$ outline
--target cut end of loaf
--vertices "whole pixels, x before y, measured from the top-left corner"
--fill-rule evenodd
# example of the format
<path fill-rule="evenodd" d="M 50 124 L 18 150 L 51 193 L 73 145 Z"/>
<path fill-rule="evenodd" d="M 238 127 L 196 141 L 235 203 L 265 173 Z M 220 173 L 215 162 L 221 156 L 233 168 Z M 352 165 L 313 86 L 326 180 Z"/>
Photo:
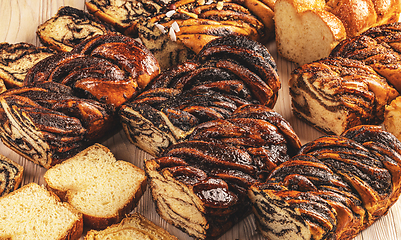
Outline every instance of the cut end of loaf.
<path fill-rule="evenodd" d="M 95 144 L 80 153 L 74 157 L 48 170 L 45 174 L 44 178 L 50 189 L 52 189 L 79 211 L 84 214 L 85 224 L 99 229 L 103 228 L 112 223 L 120 221 L 124 215 L 129 213 L 141 197 L 146 187 L 146 177 L 144 171 L 128 162 L 124 161 L 117 161 L 109 149 L 99 144 Z"/>
<path fill-rule="evenodd" d="M 340 40 L 345 38 L 345 30 L 338 18 L 331 14 L 322 10 L 317 9 L 300 12 L 293 4 L 290 0 L 278 0 L 275 5 L 275 16 L 276 36 L 277 48 L 281 56 L 300 65 L 324 58 L 329 56 L 330 52 L 337 44 Z M 330 21 L 335 22 L 335 24 L 329 23 Z"/>
<path fill-rule="evenodd" d="M 262 235 L 268 239 L 273 240 L 308 240 L 312 239 L 311 231 L 302 218 L 299 212 L 292 208 L 280 198 L 269 192 L 269 190 L 263 191 L 260 190 L 256 187 L 252 186 L 248 191 L 248 195 L 253 205 L 253 210 L 256 217 L 255 217 L 258 228 Z"/>
<path fill-rule="evenodd" d="M 151 180 L 149 184 L 152 191 L 152 197 L 156 204 L 157 210 L 159 215 L 168 222 L 181 229 L 197 239 L 205 239 L 209 226 L 205 217 L 205 210 L 199 197 L 187 186 L 174 179 L 170 172 L 166 171 L 161 175 L 157 170 L 158 164 L 153 160 L 149 160 L 145 162 L 145 170 Z"/>

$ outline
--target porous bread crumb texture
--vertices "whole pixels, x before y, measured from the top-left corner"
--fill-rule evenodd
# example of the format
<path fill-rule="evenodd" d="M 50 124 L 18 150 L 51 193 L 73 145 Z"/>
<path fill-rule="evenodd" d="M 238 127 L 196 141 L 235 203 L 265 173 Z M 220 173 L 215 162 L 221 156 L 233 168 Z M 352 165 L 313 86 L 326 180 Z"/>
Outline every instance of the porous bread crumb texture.
<path fill-rule="evenodd" d="M 144 240 L 148 239 L 157 240 L 179 240 L 174 236 L 169 233 L 169 232 L 155 224 L 146 218 L 138 212 L 134 212 L 123 219 L 120 223 L 112 225 L 103 230 L 99 231 L 94 230 L 90 230 L 85 237 L 85 240 L 98 240 L 115 239 L 124 240 L 139 239 Z"/>
<path fill-rule="evenodd" d="M 65 236 L 74 224 L 81 219 L 81 215 L 71 210 L 54 195 L 50 193 L 43 187 L 35 183 L 31 183 L 23 187 L 4 197 L 0 198 L 0 239 L 5 239 L 9 238 L 17 240 L 20 239 L 36 239 L 41 240 L 60 239 Z"/>
<path fill-rule="evenodd" d="M 276 36 L 277 46 L 278 50 L 283 57 L 300 65 L 325 57 L 329 55 L 335 41 L 334 37 L 331 30 L 320 17 L 313 12 L 309 11 L 298 13 L 297 12 L 293 5 L 286 1 L 280 1 L 275 7 Z"/>
<path fill-rule="evenodd" d="M 66 198 L 69 203 L 79 211 L 87 215 L 99 217 L 107 217 L 112 216 L 129 202 L 141 187 L 146 178 L 143 170 L 125 161 L 117 161 L 114 157 L 112 153 L 97 145 L 88 151 L 84 150 L 85 154 L 80 154 L 48 170 L 45 175 L 45 180 L 50 187 L 61 191 L 68 191 Z"/>

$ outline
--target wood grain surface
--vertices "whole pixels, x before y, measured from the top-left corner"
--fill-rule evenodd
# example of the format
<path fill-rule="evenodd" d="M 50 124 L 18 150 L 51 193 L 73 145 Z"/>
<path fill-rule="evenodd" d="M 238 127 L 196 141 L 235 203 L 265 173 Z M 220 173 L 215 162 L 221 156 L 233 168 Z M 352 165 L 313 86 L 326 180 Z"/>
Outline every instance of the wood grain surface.
<path fill-rule="evenodd" d="M 37 26 L 56 14 L 57 11 L 60 6 L 68 5 L 81 9 L 85 9 L 84 0 L 0 0 L 0 42 L 7 42 L 11 43 L 24 42 L 41 45 L 36 35 Z M 275 43 L 271 42 L 267 46 L 277 63 L 279 74 L 282 84 L 277 103 L 274 109 L 290 122 L 303 143 L 310 141 L 323 135 L 303 122 L 294 117 L 291 111 L 288 81 L 291 72 L 295 67 L 295 65 L 284 60 L 278 56 Z M 383 217 L 370 227 L 357 236 L 354 240 L 397 240 L 401 239 L 401 201 L 398 201 L 389 211 L 387 215 Z M 142 168 L 144 159 L 152 157 L 131 144 L 126 137 L 124 132 L 121 131 L 106 139 L 102 139 L 101 143 L 108 147 L 113 152 L 117 159 L 129 161 Z M 158 216 L 155 210 L 155 206 L 151 199 L 151 195 L 148 189 L 134 210 L 141 213 L 156 224 L 164 228 L 180 239 L 191 239 L 187 234 L 168 224 Z M 47 170 L 23 158 L 0 143 L 0 153 L 24 166 L 25 170 L 22 185 L 32 182 L 44 184 L 43 175 Z M 253 214 L 242 221 L 219 239 L 222 240 L 231 240 L 235 239 L 248 240 L 260 240 L 264 239 L 261 235 L 257 233 L 253 218 Z"/>

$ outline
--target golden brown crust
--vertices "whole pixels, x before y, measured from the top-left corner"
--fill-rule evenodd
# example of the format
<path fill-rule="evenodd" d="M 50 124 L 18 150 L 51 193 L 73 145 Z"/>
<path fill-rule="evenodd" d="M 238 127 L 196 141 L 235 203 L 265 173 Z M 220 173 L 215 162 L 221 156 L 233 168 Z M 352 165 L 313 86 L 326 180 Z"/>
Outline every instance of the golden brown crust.
<path fill-rule="evenodd" d="M 346 30 L 347 37 L 352 37 L 357 35 L 363 31 L 375 25 L 378 19 L 374 4 L 371 0 L 340 0 L 336 1 L 329 1 L 328 3 L 329 11 L 335 15 L 340 19 L 344 26 Z"/>

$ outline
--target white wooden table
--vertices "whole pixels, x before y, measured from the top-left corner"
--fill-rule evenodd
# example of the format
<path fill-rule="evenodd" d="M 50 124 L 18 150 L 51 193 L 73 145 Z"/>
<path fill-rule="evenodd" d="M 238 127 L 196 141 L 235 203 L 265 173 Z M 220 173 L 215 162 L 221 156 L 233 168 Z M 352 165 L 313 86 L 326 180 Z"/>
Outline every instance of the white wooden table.
<path fill-rule="evenodd" d="M 40 45 L 40 43 L 36 36 L 36 30 L 37 26 L 56 14 L 57 11 L 60 6 L 67 5 L 81 9 L 85 9 L 84 0 L 0 0 L 0 42 L 7 42 L 11 43 L 24 42 Z M 291 111 L 288 81 L 290 72 L 295 68 L 295 65 L 284 60 L 278 56 L 275 43 L 273 42 L 267 45 L 278 66 L 279 74 L 282 85 L 277 103 L 274 110 L 278 112 L 291 123 L 295 131 L 301 139 L 303 144 L 316 138 L 323 135 L 303 122 L 294 117 Z M 357 236 L 355 240 L 401 240 L 401 201 L 398 201 L 389 211 L 387 215 L 383 217 L 370 227 Z M 117 159 L 129 161 L 142 168 L 144 159 L 152 157 L 130 144 L 123 131 L 121 131 L 106 139 L 100 142 L 108 147 L 113 152 Z M 180 239 L 192 239 L 176 228 L 168 224 L 157 215 L 154 204 L 151 199 L 151 195 L 148 189 L 134 210 L 141 213 L 158 225 L 161 226 Z M 25 170 L 22 185 L 32 182 L 36 182 L 40 184 L 44 184 L 43 175 L 46 169 L 38 166 L 20 156 L 0 143 L 0 153 L 24 166 Z M 253 220 L 253 214 L 239 223 L 232 229 L 220 238 L 220 240 L 232 240 L 236 239 L 247 240 L 260 240 L 264 239 L 261 235 L 256 232 Z"/>

